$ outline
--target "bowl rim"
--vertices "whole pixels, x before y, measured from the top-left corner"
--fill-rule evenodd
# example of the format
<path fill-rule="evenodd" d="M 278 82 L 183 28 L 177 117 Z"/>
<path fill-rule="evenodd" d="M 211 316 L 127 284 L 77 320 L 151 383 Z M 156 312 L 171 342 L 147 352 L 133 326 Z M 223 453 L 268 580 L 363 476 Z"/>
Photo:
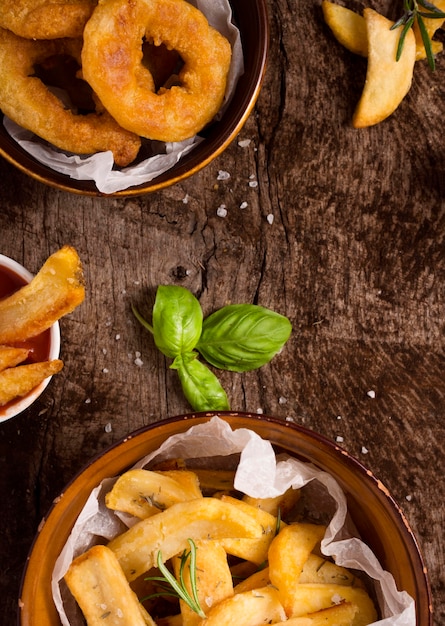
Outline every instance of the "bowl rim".
<path fill-rule="evenodd" d="M 178 162 L 174 176 L 170 175 L 173 167 L 150 181 L 111 193 L 103 193 L 96 188 L 94 181 L 73 179 L 42 164 L 18 144 L 2 128 L 3 136 L 11 151 L 0 145 L 0 155 L 7 161 L 23 173 L 43 184 L 64 191 L 79 195 L 97 197 L 130 197 L 139 196 L 158 191 L 176 184 L 196 174 L 218 157 L 234 140 L 244 126 L 256 103 L 264 81 L 269 51 L 270 35 L 269 14 L 266 0 L 257 0 L 254 5 L 257 9 L 255 39 L 257 43 L 250 73 L 253 78 L 241 99 L 239 108 L 240 114 L 232 115 L 224 126 L 223 121 L 230 111 L 230 102 L 222 118 L 215 124 L 222 125 L 223 132 L 220 138 L 206 137 L 200 145 L 203 151 L 202 156 L 198 158 L 194 149 Z M 233 13 L 236 18 L 237 8 L 231 0 Z M 3 113 L 0 109 L 0 125 L 3 126 Z M 240 83 L 243 84 L 246 74 L 240 76 Z M 236 99 L 238 85 L 232 99 Z"/>
<path fill-rule="evenodd" d="M 0 407 L 0 424 L 21 414 L 35 402 L 43 393 L 51 381 L 52 376 L 49 376 L 24 397 L 13 402 L 8 408 L 2 411 Z M 20 278 L 29 283 L 34 276 L 29 270 L 13 259 L 3 254 L 0 254 L 0 266 L 6 268 L 14 273 Z M 49 349 L 48 360 L 58 359 L 60 355 L 61 344 L 60 327 L 59 322 L 55 322 L 49 329 Z"/>
<path fill-rule="evenodd" d="M 419 625 L 424 626 L 433 626 L 432 593 L 427 569 L 417 540 L 400 507 L 381 481 L 354 456 L 323 435 L 294 422 L 287 421 L 273 416 L 242 411 L 210 411 L 204 412 L 186 413 L 159 420 L 135 430 L 95 455 L 83 466 L 67 484 L 59 497 L 55 499 L 41 523 L 29 551 L 20 586 L 19 604 L 22 608 L 26 606 L 26 598 L 33 593 L 36 583 L 35 572 L 30 572 L 33 552 L 37 545 L 51 530 L 51 526 L 57 515 L 57 509 L 64 497 L 85 472 L 92 472 L 95 465 L 120 447 L 129 449 L 136 444 L 134 440 L 148 434 L 153 430 L 165 427 L 175 423 L 183 423 L 180 432 L 184 432 L 192 426 L 210 420 L 213 416 L 218 416 L 230 424 L 239 419 L 246 421 L 246 426 L 236 426 L 249 428 L 248 423 L 253 427 L 257 423 L 269 423 L 298 434 L 304 439 L 309 439 L 329 455 L 341 455 L 341 463 L 345 463 L 348 470 L 358 472 L 395 524 L 417 573 L 422 572 L 421 577 L 416 580 L 416 588 L 424 600 Z M 27 626 L 33 622 L 28 621 L 22 622 L 22 612 L 19 607 L 17 626 Z M 122 450 L 120 457 L 124 458 L 126 450 Z M 54 626 L 49 622 L 40 626 Z M 83 503 L 77 511 L 76 519 L 83 505 Z M 418 607 L 416 606 L 417 621 L 419 618 Z M 125 471 L 127 464 L 119 471 Z M 89 494 L 85 495 L 85 501 Z"/>

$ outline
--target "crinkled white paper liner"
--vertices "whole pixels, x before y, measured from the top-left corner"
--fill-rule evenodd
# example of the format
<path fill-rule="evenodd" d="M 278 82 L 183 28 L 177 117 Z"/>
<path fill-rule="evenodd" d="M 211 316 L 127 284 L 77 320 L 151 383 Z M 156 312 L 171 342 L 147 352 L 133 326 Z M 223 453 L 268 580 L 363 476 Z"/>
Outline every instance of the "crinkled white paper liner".
<path fill-rule="evenodd" d="M 41 163 L 58 172 L 77 180 L 92 180 L 101 193 L 110 194 L 149 182 L 170 169 L 186 154 L 196 147 L 203 140 L 199 135 L 185 141 L 165 144 L 165 154 L 157 154 L 137 164 L 118 170 L 113 169 L 114 163 L 113 155 L 110 151 L 86 156 L 82 156 L 64 152 L 57 149 L 4 116 L 3 122 L 6 130 L 19 145 Z M 209 23 L 228 39 L 232 47 L 232 58 L 224 104 L 217 117 L 221 117 L 234 92 L 238 80 L 244 71 L 244 60 L 239 30 L 232 22 L 232 11 L 228 0 L 190 0 L 193 4 L 205 14 Z"/>
<path fill-rule="evenodd" d="M 356 537 L 351 537 L 346 528 L 347 505 L 344 493 L 332 476 L 310 464 L 288 457 L 283 460 L 277 460 L 271 443 L 263 439 L 251 430 L 243 428 L 232 430 L 228 423 L 215 416 L 209 422 L 191 427 L 187 432 L 173 436 L 164 442 L 159 449 L 139 461 L 134 468 L 145 467 L 154 457 L 158 461 L 169 458 L 201 458 L 240 453 L 240 461 L 235 474 L 235 489 L 254 497 L 272 497 L 284 493 L 289 487 L 300 488 L 314 481 L 322 484 L 336 504 L 336 510 L 329 524 L 321 545 L 322 552 L 327 556 L 332 556 L 337 564 L 364 572 L 376 582 L 376 589 L 383 618 L 369 626 L 416 626 L 415 603 L 407 592 L 397 590 L 393 576 L 383 569 L 368 546 Z M 91 493 L 55 565 L 52 582 L 53 597 L 63 626 L 73 626 L 65 612 L 59 584 L 73 559 L 86 550 L 100 537 L 109 540 L 122 531 L 122 522 L 103 505 L 99 494 L 109 491 L 116 478 L 109 478 Z"/>

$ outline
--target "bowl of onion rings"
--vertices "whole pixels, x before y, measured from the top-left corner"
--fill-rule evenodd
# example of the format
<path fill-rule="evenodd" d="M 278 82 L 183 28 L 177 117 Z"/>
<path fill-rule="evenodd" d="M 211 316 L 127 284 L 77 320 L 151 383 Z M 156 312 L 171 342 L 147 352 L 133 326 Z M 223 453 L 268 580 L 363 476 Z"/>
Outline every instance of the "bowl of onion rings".
<path fill-rule="evenodd" d="M 197 173 L 225 150 L 242 129 L 258 98 L 265 72 L 269 40 L 269 27 L 266 0 L 121 0 L 91 0 L 59 1 L 49 6 L 42 0 L 29 0 L 26 10 L 18 16 L 12 0 L 5 0 L 0 8 L 0 66 L 3 70 L 0 85 L 0 155 L 26 174 L 47 185 L 77 194 L 96 196 L 133 196 L 160 190 Z"/>

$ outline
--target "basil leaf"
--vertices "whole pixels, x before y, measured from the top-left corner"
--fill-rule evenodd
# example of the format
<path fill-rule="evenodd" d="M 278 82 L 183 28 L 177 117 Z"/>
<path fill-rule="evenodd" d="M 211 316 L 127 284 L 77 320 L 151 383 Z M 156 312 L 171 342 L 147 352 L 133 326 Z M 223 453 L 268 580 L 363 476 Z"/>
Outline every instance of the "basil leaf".
<path fill-rule="evenodd" d="M 287 341 L 292 331 L 291 323 L 287 318 L 271 310 L 257 305 L 247 304 L 237 304 L 224 307 L 207 317 L 203 322 L 202 333 L 196 348 L 205 359 L 216 368 L 238 372 L 253 370 L 260 367 L 271 360 Z"/>
<path fill-rule="evenodd" d="M 185 288 L 178 286 L 158 286 L 155 302 L 153 309 L 153 333 L 155 344 L 162 353 L 170 358 L 174 358 L 182 353 L 191 352 L 194 348 L 199 339 L 202 328 L 203 313 L 199 302 L 191 292 Z"/>
<path fill-rule="evenodd" d="M 198 354 L 195 351 L 190 353 L 177 356 L 170 367 L 177 370 L 184 395 L 193 409 L 197 411 L 224 410 L 230 410 L 229 403 L 225 392 L 218 379 L 208 367 L 197 359 Z"/>

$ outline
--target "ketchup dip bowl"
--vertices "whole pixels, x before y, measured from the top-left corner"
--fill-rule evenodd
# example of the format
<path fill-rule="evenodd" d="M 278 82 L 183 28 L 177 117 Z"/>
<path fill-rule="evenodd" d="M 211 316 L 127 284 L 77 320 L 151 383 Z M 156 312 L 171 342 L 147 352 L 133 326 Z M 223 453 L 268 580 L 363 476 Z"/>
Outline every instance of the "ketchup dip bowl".
<path fill-rule="evenodd" d="M 46 331 L 26 342 L 26 346 L 31 349 L 30 356 L 25 363 L 36 361 L 50 360 L 59 358 L 60 350 L 60 329 L 58 321 Z M 0 254 L 0 299 L 1 299 L 13 293 L 23 286 L 31 281 L 33 277 L 32 273 L 14 260 L 4 255 Z M 0 423 L 14 417 L 21 413 L 31 406 L 44 391 L 52 378 L 50 376 L 25 396 L 17 399 L 0 408 Z"/>
<path fill-rule="evenodd" d="M 61 621 L 53 599 L 51 583 L 56 563 L 90 494 L 104 479 L 118 476 L 149 454 L 155 452 L 172 436 L 189 431 L 190 427 L 207 426 L 217 418 L 232 430 L 247 429 L 272 444 L 275 454 L 284 453 L 331 475 L 340 486 L 346 498 L 348 511 L 360 537 L 371 549 L 385 571 L 391 573 L 398 590 L 406 592 L 414 602 L 415 611 L 410 612 L 417 626 L 432 626 L 431 592 L 425 566 L 415 538 L 400 508 L 380 481 L 357 460 L 328 439 L 294 423 L 267 416 L 250 413 L 221 412 L 183 415 L 159 421 L 132 433 L 91 460 L 67 486 L 54 503 L 40 526 L 29 555 L 20 590 L 18 622 L 20 626 L 61 626 Z M 205 443 L 212 446 L 210 434 Z"/>

